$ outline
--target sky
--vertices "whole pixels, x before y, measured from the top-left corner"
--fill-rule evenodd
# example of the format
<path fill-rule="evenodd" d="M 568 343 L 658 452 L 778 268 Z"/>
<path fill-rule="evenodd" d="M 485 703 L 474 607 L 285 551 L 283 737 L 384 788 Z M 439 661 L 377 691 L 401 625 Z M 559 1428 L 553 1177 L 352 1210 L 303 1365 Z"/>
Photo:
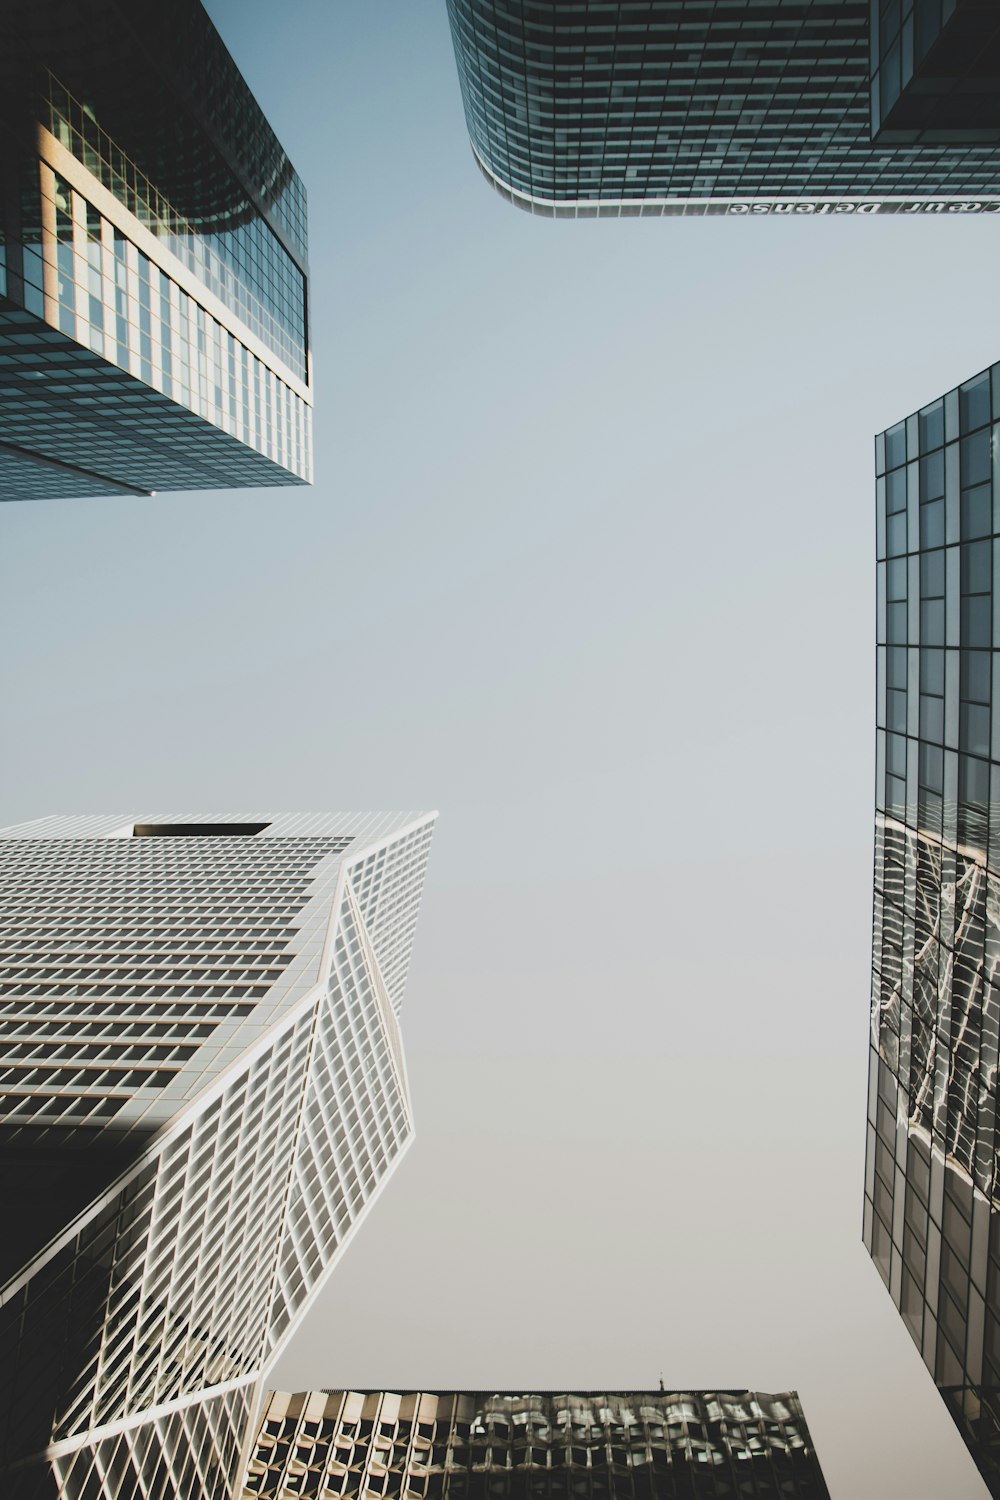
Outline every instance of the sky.
<path fill-rule="evenodd" d="M 317 422 L 315 487 L 8 505 L 0 516 L 3 659 L 2 820 L 115 809 L 440 808 L 402 1022 L 417 1138 L 273 1374 L 277 1387 L 491 1388 L 798 1388 L 834 1500 L 980 1500 L 987 1494 L 861 1242 L 869 986 L 874 762 L 874 434 L 997 359 L 995 223 L 974 219 L 548 220 L 520 213 L 485 185 L 468 145 L 443 0 L 208 0 L 208 9 L 309 189 L 312 331 Z"/>

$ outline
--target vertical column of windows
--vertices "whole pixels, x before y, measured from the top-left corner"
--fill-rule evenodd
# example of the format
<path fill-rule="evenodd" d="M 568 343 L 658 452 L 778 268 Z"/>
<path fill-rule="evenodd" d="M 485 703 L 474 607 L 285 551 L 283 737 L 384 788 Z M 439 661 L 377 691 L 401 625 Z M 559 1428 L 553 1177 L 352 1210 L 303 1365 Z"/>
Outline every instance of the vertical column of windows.
<path fill-rule="evenodd" d="M 254 432 L 253 389 L 252 372 L 255 363 L 246 348 L 242 347 L 239 359 L 242 394 L 241 409 L 241 440 L 249 444 L 253 444 Z"/>
<path fill-rule="evenodd" d="M 20 178 L 20 227 L 22 270 L 25 310 L 39 318 L 45 317 L 41 211 L 42 186 L 47 168 L 41 163 L 26 163 Z"/>
<path fill-rule="evenodd" d="M 68 190 L 69 205 L 72 222 L 72 239 L 74 259 L 72 293 L 78 332 L 77 339 L 89 348 L 95 347 L 95 333 L 90 324 L 89 311 L 89 285 L 90 269 L 89 265 L 86 202 L 80 195 Z"/>
<path fill-rule="evenodd" d="M 53 193 L 56 270 L 56 297 L 57 303 L 56 326 L 71 338 L 76 338 L 76 276 L 71 189 L 57 174 L 51 173 Z"/>
<path fill-rule="evenodd" d="M 99 218 L 101 276 L 101 294 L 103 306 L 103 327 L 104 331 L 103 350 L 104 356 L 110 363 L 117 363 L 118 332 L 117 313 L 116 250 L 113 226 L 105 219 Z"/>
<path fill-rule="evenodd" d="M 217 426 L 225 426 L 223 387 L 225 376 L 225 368 L 222 351 L 223 337 L 221 326 L 214 318 L 209 318 L 210 337 L 211 386 L 213 402 L 213 420 Z"/>
<path fill-rule="evenodd" d="M 283 463 L 287 462 L 287 450 L 285 415 L 284 388 L 276 381 L 274 387 L 275 427 L 276 452 L 278 456 L 278 461 Z"/>
<path fill-rule="evenodd" d="M 101 217 L 95 208 L 77 194 L 77 201 L 83 213 L 85 240 L 84 253 L 86 261 L 86 315 L 90 330 L 90 348 L 103 357 L 105 350 L 104 330 L 105 326 L 104 256 Z"/>
<path fill-rule="evenodd" d="M 139 265 L 140 253 L 134 243 L 126 237 L 125 247 L 126 282 L 127 286 L 127 323 L 129 354 L 128 370 L 134 377 L 139 377 L 140 367 L 139 328 Z"/>
<path fill-rule="evenodd" d="M 120 230 L 112 229 L 113 255 L 115 333 L 115 362 L 126 371 L 130 369 L 128 274 L 127 259 L 128 242 Z"/>
<path fill-rule="evenodd" d="M 139 378 L 149 385 L 153 385 L 153 371 L 150 261 L 142 252 L 136 251 L 137 269 Z"/>
<path fill-rule="evenodd" d="M 269 453 L 275 451 L 275 401 L 274 378 L 272 372 L 264 367 L 262 374 L 264 393 L 265 421 L 265 451 Z"/>
<path fill-rule="evenodd" d="M 169 278 L 161 273 L 160 278 L 159 301 L 160 357 L 163 392 L 170 398 L 175 398 L 173 348 L 176 305 L 176 288 Z"/>
<path fill-rule="evenodd" d="M 195 403 L 192 370 L 192 341 L 190 300 L 185 292 L 178 287 L 176 294 L 178 339 L 177 349 L 179 365 L 180 390 L 179 399 L 190 409 L 195 410 Z"/>
<path fill-rule="evenodd" d="M 227 331 L 225 335 L 226 351 L 226 362 L 228 389 L 228 429 L 232 435 L 236 436 L 238 432 L 238 425 L 237 416 L 239 400 L 239 389 L 237 381 L 237 342 L 232 334 Z"/>

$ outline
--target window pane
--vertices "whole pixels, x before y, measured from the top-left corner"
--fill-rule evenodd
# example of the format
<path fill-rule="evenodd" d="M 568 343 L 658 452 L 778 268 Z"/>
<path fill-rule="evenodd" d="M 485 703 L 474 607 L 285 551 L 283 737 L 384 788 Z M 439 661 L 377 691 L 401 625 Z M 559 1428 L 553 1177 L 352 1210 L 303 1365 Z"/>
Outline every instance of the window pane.
<path fill-rule="evenodd" d="M 945 510 L 943 498 L 920 507 L 920 549 L 928 549 L 943 546 L 945 538 Z"/>
<path fill-rule="evenodd" d="M 981 426 L 990 421 L 990 397 L 989 374 L 987 373 L 960 389 L 960 399 L 961 425 L 964 432 Z"/>
<path fill-rule="evenodd" d="M 939 447 L 944 443 L 944 420 L 943 401 L 939 401 L 919 414 L 919 434 L 921 450 L 925 452 L 929 449 Z"/>
<path fill-rule="evenodd" d="M 901 422 L 886 432 L 886 456 L 887 468 L 892 469 L 906 462 L 906 441 L 905 422 Z"/>
<path fill-rule="evenodd" d="M 963 439 L 961 445 L 961 470 L 963 487 L 987 482 L 990 478 L 991 460 L 991 434 L 989 430 L 983 430 Z"/>
<path fill-rule="evenodd" d="M 988 535 L 992 527 L 991 506 L 991 485 L 983 484 L 977 488 L 963 491 L 961 498 L 961 537 L 965 540 Z"/>

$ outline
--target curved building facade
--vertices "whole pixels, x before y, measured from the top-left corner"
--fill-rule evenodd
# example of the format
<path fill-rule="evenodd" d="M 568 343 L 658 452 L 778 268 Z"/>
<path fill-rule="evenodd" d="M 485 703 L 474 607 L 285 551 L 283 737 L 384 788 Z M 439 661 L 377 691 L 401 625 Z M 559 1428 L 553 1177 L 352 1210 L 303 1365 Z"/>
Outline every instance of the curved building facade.
<path fill-rule="evenodd" d="M 990 78 L 972 95 L 966 79 L 956 97 L 970 128 L 937 132 L 912 126 L 879 138 L 891 104 L 925 85 L 913 66 L 914 7 L 888 8 L 905 18 L 889 36 L 869 0 L 820 5 L 807 0 L 738 0 L 726 6 L 695 5 L 688 0 L 630 0 L 611 6 L 561 0 L 447 0 L 465 112 L 475 158 L 489 181 L 510 200 L 532 212 L 570 216 L 744 212 L 799 204 L 801 211 L 849 211 L 863 203 L 871 210 L 919 212 L 951 204 L 967 211 L 1000 211 L 1000 118 L 992 123 L 981 102 L 992 98 Z M 908 77 L 900 77 L 900 51 L 911 59 Z M 959 12 L 977 0 L 957 0 Z"/>

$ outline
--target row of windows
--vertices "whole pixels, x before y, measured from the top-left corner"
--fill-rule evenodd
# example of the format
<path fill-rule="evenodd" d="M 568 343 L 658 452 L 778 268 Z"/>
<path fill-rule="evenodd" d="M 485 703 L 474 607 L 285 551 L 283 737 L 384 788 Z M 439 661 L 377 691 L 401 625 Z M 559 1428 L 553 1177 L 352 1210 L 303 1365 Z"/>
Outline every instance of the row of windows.
<path fill-rule="evenodd" d="M 1000 365 L 976 376 L 908 418 L 894 425 L 876 438 L 876 472 L 878 476 L 931 453 L 944 445 L 1000 419 Z"/>
<path fill-rule="evenodd" d="M 677 1458 L 669 1470 L 628 1470 L 623 1474 L 567 1471 L 564 1475 L 534 1471 L 524 1475 L 495 1471 L 452 1471 L 436 1475 L 366 1475 L 362 1486 L 355 1475 L 323 1476 L 323 1497 L 383 1496 L 408 1500 L 442 1500 L 442 1496 L 458 1500 L 528 1500 L 535 1495 L 552 1500 L 585 1497 L 601 1500 L 665 1500 L 725 1500 L 734 1494 L 733 1485 L 737 1475 L 742 1482 L 741 1493 L 769 1500 L 780 1495 L 783 1500 L 827 1500 L 828 1491 L 811 1456 L 801 1460 L 783 1455 L 752 1459 L 753 1473 L 743 1473 L 739 1458 L 731 1458 L 728 1474 L 717 1467 L 720 1460 L 706 1452 L 686 1463 Z M 243 1492 L 244 1500 L 286 1500 L 293 1495 L 315 1496 L 315 1478 L 306 1473 L 248 1475 Z"/>
<path fill-rule="evenodd" d="M 93 1031 L 96 1020 L 117 1037 L 129 1014 L 157 1019 L 176 1035 L 203 1043 L 215 1023 L 245 1017 L 283 975 L 299 949 L 292 920 L 308 900 L 320 860 L 340 852 L 341 840 L 307 839 L 293 848 L 239 841 L 192 847 L 188 840 L 56 840 L 29 839 L 3 841 L 5 902 L 11 935 L 19 938 L 15 915 L 20 907 L 47 920 L 27 933 L 0 973 L 0 1016 L 11 1015 L 16 1025 L 0 1030 L 0 1067 L 25 1057 L 25 1048 L 10 1037 L 30 1018 L 34 1029 L 47 1015 L 62 1038 L 58 1060 L 35 1068 L 34 1087 L 67 1088 L 68 1053 L 80 1063 L 94 1055 Z M 85 1072 L 88 1091 L 106 1088 L 119 1108 L 128 1088 L 163 1088 L 173 1076 L 156 1065 L 144 1071 Z M 93 909 L 116 908 L 104 938 L 89 928 L 90 953 L 82 952 L 75 932 Z M 172 907 L 184 906 L 189 922 L 198 920 L 187 898 L 203 890 L 207 926 L 169 927 L 164 920 Z M 262 931 L 246 922 L 248 908 L 271 924 L 284 912 L 287 925 L 262 928 L 273 934 L 266 954 L 247 934 Z M 151 1037 L 145 1050 L 149 1063 L 161 1063 L 162 1046 Z M 194 1047 L 175 1051 L 180 1064 L 194 1056 Z M 66 1115 L 79 1116 L 82 1107 L 75 1100 L 66 1104 Z M 54 1102 L 43 1111 L 47 1120 L 55 1114 Z M 192 951 L 192 941 L 201 938 L 201 951 Z"/>
<path fill-rule="evenodd" d="M 702 1411 L 646 1452 L 580 1448 L 513 1451 L 474 1442 L 471 1451 L 460 1456 L 453 1449 L 469 1447 L 459 1430 L 438 1433 L 452 1444 L 410 1443 L 404 1422 L 397 1449 L 387 1440 L 362 1438 L 357 1448 L 335 1423 L 265 1419 L 248 1475 L 246 1494 L 264 1496 L 309 1493 L 433 1496 L 513 1493 L 631 1495 L 635 1484 L 637 1493 L 675 1494 L 670 1475 L 676 1474 L 681 1493 L 716 1493 L 715 1475 L 726 1494 L 737 1473 L 748 1494 L 825 1495 L 803 1421 L 790 1418 L 782 1422 L 735 1425 L 698 1422 Z M 519 1483 L 517 1468 L 508 1467 L 512 1457 L 517 1465 L 535 1465 L 520 1476 L 524 1489 L 508 1488 Z M 707 1488 L 688 1488 L 696 1473 L 707 1479 Z M 816 1481 L 817 1489 L 808 1488 L 809 1475 Z"/>

